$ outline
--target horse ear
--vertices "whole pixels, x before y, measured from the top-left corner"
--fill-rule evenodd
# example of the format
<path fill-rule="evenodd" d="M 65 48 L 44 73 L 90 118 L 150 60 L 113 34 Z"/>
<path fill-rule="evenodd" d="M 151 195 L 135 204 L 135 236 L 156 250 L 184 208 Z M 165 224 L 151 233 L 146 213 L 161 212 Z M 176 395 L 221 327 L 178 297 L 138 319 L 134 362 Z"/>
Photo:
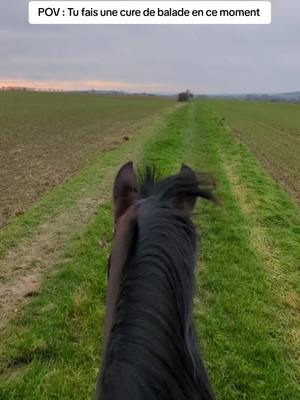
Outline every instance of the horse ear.
<path fill-rule="evenodd" d="M 194 178 L 195 182 L 197 182 L 197 178 L 195 172 L 188 166 L 184 164 L 182 164 L 180 172 L 180 174 L 185 174 L 190 176 Z"/>
<path fill-rule="evenodd" d="M 182 210 L 184 214 L 189 218 L 195 206 L 197 198 L 197 195 L 194 195 L 186 193 L 182 193 L 178 195 L 175 201 L 175 205 L 178 209 Z M 179 173 L 179 175 L 186 177 L 187 181 L 188 181 L 195 185 L 195 188 L 197 188 L 197 177 L 195 173 L 191 168 L 186 165 L 183 164 Z"/>
<path fill-rule="evenodd" d="M 115 221 L 116 223 L 120 216 L 124 214 L 127 209 L 132 205 L 134 201 L 138 199 L 138 188 L 136 175 L 133 168 L 133 162 L 129 161 L 121 167 L 115 179 L 113 189 L 113 193 L 114 213 Z"/>

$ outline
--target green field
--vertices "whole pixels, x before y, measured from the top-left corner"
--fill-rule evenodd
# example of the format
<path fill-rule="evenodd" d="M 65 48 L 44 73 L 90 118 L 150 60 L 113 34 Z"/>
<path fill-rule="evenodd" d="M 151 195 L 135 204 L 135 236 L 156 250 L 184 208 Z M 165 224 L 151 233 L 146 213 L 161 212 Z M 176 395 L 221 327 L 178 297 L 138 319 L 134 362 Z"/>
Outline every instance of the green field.
<path fill-rule="evenodd" d="M 284 188 L 294 197 L 300 205 L 300 104 L 235 101 L 225 101 L 213 100 L 209 103 L 216 111 L 222 120 L 223 125 L 228 124 L 236 136 L 244 142 L 251 148 L 262 163 L 270 172 L 274 179 L 281 183 Z"/>
<path fill-rule="evenodd" d="M 106 266 L 112 238 L 112 223 L 110 193 L 114 176 L 120 165 L 130 158 L 142 165 L 153 162 L 164 174 L 176 173 L 183 162 L 200 171 L 209 171 L 217 178 L 220 207 L 203 202 L 199 204 L 194 219 L 202 238 L 197 275 L 198 289 L 194 304 L 196 326 L 204 357 L 218 400 L 293 400 L 299 398 L 300 367 L 299 363 L 300 333 L 300 286 L 299 265 L 300 219 L 299 210 L 287 193 L 270 175 L 247 145 L 237 139 L 229 128 L 229 117 L 223 122 L 220 115 L 225 102 L 195 101 L 163 112 L 135 134 L 134 139 L 95 157 L 93 162 L 60 187 L 53 189 L 24 214 L 14 219 L 0 231 L 0 270 L 6 271 L 0 283 L 0 290 L 17 281 L 15 296 L 3 304 L 6 314 L 0 328 L 0 399 L 92 399 L 101 356 L 106 286 Z M 11 271 L 19 262 L 22 266 L 11 275 Z M 31 285 L 24 289 L 24 276 Z M 300 128 L 295 121 L 295 131 Z"/>

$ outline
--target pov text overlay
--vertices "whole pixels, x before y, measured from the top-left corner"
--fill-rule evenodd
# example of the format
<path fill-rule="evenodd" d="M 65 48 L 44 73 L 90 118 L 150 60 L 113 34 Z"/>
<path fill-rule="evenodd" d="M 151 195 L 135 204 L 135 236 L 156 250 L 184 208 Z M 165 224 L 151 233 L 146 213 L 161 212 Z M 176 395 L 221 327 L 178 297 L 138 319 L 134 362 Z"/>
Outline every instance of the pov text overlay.
<path fill-rule="evenodd" d="M 29 1 L 29 22 L 32 24 L 271 24 L 271 1 L 52 1 Z"/>

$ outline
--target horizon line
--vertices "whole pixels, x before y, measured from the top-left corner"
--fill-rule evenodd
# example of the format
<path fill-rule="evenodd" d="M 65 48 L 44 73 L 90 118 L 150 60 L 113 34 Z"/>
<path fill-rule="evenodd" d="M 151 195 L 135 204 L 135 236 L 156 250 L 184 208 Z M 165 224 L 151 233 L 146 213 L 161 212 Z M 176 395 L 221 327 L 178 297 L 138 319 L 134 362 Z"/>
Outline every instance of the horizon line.
<path fill-rule="evenodd" d="M 53 92 L 57 93 L 80 92 L 105 92 L 131 94 L 164 95 L 175 96 L 181 91 L 160 91 L 146 90 L 142 89 L 133 91 L 129 89 L 119 88 L 105 88 L 101 89 L 91 88 L 72 88 L 46 87 L 24 86 L 20 85 L 14 86 L 5 86 L 0 81 L 0 91 L 7 91 L 12 90 L 39 92 Z M 296 93 L 300 93 L 300 90 L 291 90 L 293 91 L 273 92 L 220 92 L 216 93 L 194 92 L 192 91 L 193 94 L 197 96 L 245 96 L 250 95 L 265 96 L 263 95 L 271 96 L 291 94 Z"/>

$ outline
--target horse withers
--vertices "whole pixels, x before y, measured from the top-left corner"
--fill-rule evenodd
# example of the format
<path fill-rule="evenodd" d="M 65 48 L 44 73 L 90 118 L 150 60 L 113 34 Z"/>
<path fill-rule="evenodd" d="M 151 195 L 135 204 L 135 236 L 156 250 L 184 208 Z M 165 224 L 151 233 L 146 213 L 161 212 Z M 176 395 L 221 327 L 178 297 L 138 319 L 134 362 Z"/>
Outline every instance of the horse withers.
<path fill-rule="evenodd" d="M 121 168 L 116 177 L 113 192 L 115 227 L 115 232 L 109 266 L 109 273 L 102 368 L 98 378 L 96 393 L 96 400 L 213 400 L 214 395 L 198 348 L 193 320 L 192 303 L 195 283 L 194 272 L 196 261 L 196 232 L 190 217 L 198 196 L 214 201 L 214 182 L 206 175 L 197 175 L 188 166 L 183 166 L 178 174 L 158 181 L 152 168 L 148 168 L 138 182 L 132 163 L 128 162 Z"/>

